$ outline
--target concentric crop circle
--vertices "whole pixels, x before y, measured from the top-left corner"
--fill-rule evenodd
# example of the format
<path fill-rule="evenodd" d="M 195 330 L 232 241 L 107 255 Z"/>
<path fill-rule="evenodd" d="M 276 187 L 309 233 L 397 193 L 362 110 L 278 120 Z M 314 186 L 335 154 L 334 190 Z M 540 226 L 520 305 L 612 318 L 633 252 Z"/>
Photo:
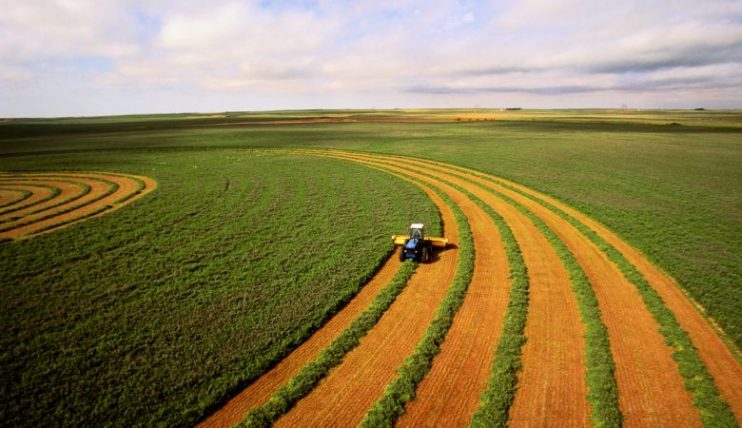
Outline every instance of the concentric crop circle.
<path fill-rule="evenodd" d="M 0 176 L 0 239 L 21 239 L 56 230 L 62 227 L 90 218 L 111 212 L 151 192 L 156 186 L 156 182 L 147 177 L 104 172 L 36 172 L 12 173 L 2 172 Z"/>

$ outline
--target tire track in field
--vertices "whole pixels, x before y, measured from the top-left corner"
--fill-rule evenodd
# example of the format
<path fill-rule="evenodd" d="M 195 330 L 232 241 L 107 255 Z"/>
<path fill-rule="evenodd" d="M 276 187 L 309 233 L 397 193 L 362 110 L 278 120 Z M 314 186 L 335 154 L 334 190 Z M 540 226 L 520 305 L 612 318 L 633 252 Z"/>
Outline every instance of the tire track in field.
<path fill-rule="evenodd" d="M 568 274 L 555 251 L 531 221 L 513 207 L 470 183 L 451 175 L 443 174 L 420 165 L 404 162 L 404 171 L 415 171 L 429 174 L 462 187 L 481 199 L 505 219 L 513 231 L 528 269 L 530 296 L 529 313 L 525 333 L 528 340 L 523 349 L 523 371 L 520 377 L 518 394 L 511 410 L 511 424 L 515 426 L 532 424 L 542 426 L 553 420 L 579 427 L 588 425 L 589 409 L 585 400 L 586 386 L 583 374 L 584 352 L 583 328 Z M 459 328 L 472 328 L 463 324 L 459 327 L 453 326 L 442 347 L 441 354 L 435 359 L 434 368 L 419 388 L 416 400 L 410 403 L 406 414 L 400 420 L 400 426 L 467 426 L 476 406 L 490 376 L 489 368 L 497 340 L 486 346 L 458 347 L 459 339 L 455 334 Z M 485 359 L 488 363 L 477 371 L 449 374 L 447 379 L 446 372 L 455 368 L 455 361 L 475 360 Z M 448 384 L 452 377 L 462 384 L 478 385 L 467 394 L 460 394 Z M 469 217 L 473 229 L 482 219 L 472 217 L 472 212 L 482 209 L 468 205 L 459 204 Z M 464 315 L 485 322 L 488 314 L 480 312 Z M 497 339 L 502 326 L 501 322 L 481 326 L 496 331 Z M 362 158 L 398 162 L 396 159 L 371 156 Z M 480 234 L 488 234 L 497 229 L 491 223 L 488 229 L 480 230 Z M 508 302 L 505 295 L 500 302 L 503 312 Z M 480 264 L 479 247 L 477 242 L 477 260 Z M 483 263 L 492 263 L 491 259 Z"/>
<path fill-rule="evenodd" d="M 265 403 L 273 393 L 288 382 L 306 364 L 311 361 L 351 324 L 369 305 L 378 293 L 392 278 L 399 269 L 401 263 L 396 254 L 392 254 L 373 277 L 368 281 L 354 298 L 308 339 L 272 368 L 259 377 L 213 414 L 196 426 L 200 428 L 232 427 L 242 421 L 249 410 Z"/>
<path fill-rule="evenodd" d="M 0 185 L 22 183 L 30 189 L 34 188 L 34 195 L 28 198 L 23 205 L 0 212 L 0 239 L 17 239 L 34 236 L 89 218 L 113 211 L 143 196 L 156 188 L 156 182 L 148 177 L 110 173 L 88 173 L 84 172 L 74 173 L 61 172 L 57 173 L 36 173 L 0 174 Z M 45 187 L 49 187 L 47 192 L 39 190 Z"/>
<path fill-rule="evenodd" d="M 415 347 L 443 299 L 455 273 L 457 252 L 452 248 L 438 253 L 438 259 L 433 263 L 420 265 L 406 287 L 378 322 L 361 341 L 359 345 L 346 355 L 342 363 L 333 369 L 311 393 L 297 403 L 293 409 L 276 422 L 276 426 L 351 426 L 359 423 L 368 409 L 382 393 L 385 386 L 396 376 L 396 370 Z M 416 184 L 424 190 L 438 207 L 446 235 L 452 243 L 458 242 L 458 232 L 453 214 L 450 209 L 433 191 L 422 185 Z"/>

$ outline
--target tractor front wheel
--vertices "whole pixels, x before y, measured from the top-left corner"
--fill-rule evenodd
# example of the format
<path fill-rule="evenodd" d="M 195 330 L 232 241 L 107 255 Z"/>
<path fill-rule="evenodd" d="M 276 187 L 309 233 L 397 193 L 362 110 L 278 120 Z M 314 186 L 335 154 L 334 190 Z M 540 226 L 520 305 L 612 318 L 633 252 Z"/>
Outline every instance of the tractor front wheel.
<path fill-rule="evenodd" d="M 404 262 L 406 258 L 405 257 L 405 252 L 404 248 L 401 248 L 399 254 L 399 258 L 401 262 Z"/>

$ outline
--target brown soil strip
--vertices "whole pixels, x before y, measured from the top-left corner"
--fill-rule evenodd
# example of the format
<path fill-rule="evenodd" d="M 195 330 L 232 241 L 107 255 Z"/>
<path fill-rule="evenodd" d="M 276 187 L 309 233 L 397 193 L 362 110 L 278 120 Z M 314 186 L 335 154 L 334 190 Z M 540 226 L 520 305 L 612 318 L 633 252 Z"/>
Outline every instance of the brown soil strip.
<path fill-rule="evenodd" d="M 437 253 L 437 260 L 429 264 L 421 264 L 405 288 L 375 326 L 361 341 L 358 347 L 348 353 L 342 363 L 330 372 L 326 378 L 308 395 L 297 403 L 293 409 L 276 423 L 277 426 L 353 426 L 359 423 L 372 404 L 382 393 L 385 387 L 396 375 L 396 370 L 403 362 L 404 358 L 412 352 L 439 306 L 455 273 L 457 252 L 454 248 Z M 456 243 L 459 236 L 453 214 L 443 201 L 431 190 L 421 185 L 439 209 L 449 242 Z"/>
<path fill-rule="evenodd" d="M 16 239 L 32 236 L 58 229 L 57 224 L 61 227 L 89 218 L 111 212 L 143 196 L 156 188 L 156 182 L 150 178 L 137 176 L 108 173 L 38 173 L 17 175 L 14 177 L 31 178 L 41 178 L 53 182 L 57 180 L 81 180 L 90 186 L 90 192 L 78 199 L 38 213 L 28 215 L 17 221 L 18 226 L 0 233 L 0 237 Z M 110 182 L 118 184 L 117 190 L 103 197 L 110 189 Z M 133 194 L 135 195 L 121 204 L 117 201 Z M 136 179 L 141 180 L 144 184 L 144 188 L 140 190 L 140 184 Z M 8 175 L 1 175 L 4 181 Z"/>
<path fill-rule="evenodd" d="M 619 403 L 626 426 L 701 426 L 700 417 L 692 403 L 691 396 L 685 388 L 677 364 L 672 358 L 672 350 L 665 342 L 658 330 L 659 326 L 646 308 L 636 288 L 626 280 L 618 268 L 591 242 L 576 229 L 549 209 L 519 194 L 470 175 L 469 178 L 485 184 L 522 204 L 548 224 L 565 243 L 583 268 L 595 291 L 611 342 L 611 349 L 616 367 L 616 378 L 619 390 Z M 533 396 L 520 389 L 511 415 L 515 421 L 519 399 L 531 400 Z M 524 360 L 524 375 L 528 367 Z M 563 346 L 559 342 L 551 346 Z M 436 169 L 445 169 L 437 165 Z"/>
<path fill-rule="evenodd" d="M 686 296 L 676 282 L 654 265 L 637 250 L 622 240 L 618 236 L 596 221 L 554 199 L 511 182 L 506 183 L 545 200 L 563 210 L 596 232 L 604 239 L 619 250 L 639 271 L 662 298 L 667 306 L 675 315 L 680 325 L 689 335 L 700 356 L 713 378 L 722 397 L 730 406 L 738 422 L 742 425 L 742 367 L 735 355 L 716 332 L 716 327 L 709 323 L 697 309 L 701 307 Z"/>
<path fill-rule="evenodd" d="M 0 175 L 0 183 L 11 185 L 16 188 L 32 192 L 31 196 L 12 206 L 7 206 L 0 209 L 0 221 L 10 217 L 13 217 L 15 212 L 19 211 L 18 208 L 25 207 L 29 207 L 39 203 L 52 195 L 53 191 L 48 188 L 35 185 L 26 181 L 12 181 Z"/>
<path fill-rule="evenodd" d="M 368 306 L 383 287 L 387 285 L 398 270 L 401 264 L 395 252 L 360 291 L 341 311 L 336 314 L 306 341 L 271 369 L 262 375 L 233 398 L 217 411 L 197 426 L 201 428 L 231 427 L 241 422 L 248 411 L 265 403 L 272 393 L 288 382 L 307 363 L 311 361 L 351 324 Z"/>
<path fill-rule="evenodd" d="M 528 341 L 523 349 L 523 369 L 519 381 L 519 392 L 511 410 L 511 426 L 525 425 L 546 426 L 556 423 L 578 426 L 588 426 L 589 408 L 585 399 L 586 391 L 584 372 L 584 328 L 581 323 L 576 300 L 572 292 L 569 277 L 556 252 L 531 221 L 516 209 L 488 192 L 454 176 L 423 168 L 422 170 L 465 188 L 497 211 L 510 226 L 519 245 L 528 269 L 530 285 L 530 299 L 529 314 L 525 332 Z M 448 394 L 448 386 L 433 379 L 433 372 L 423 381 L 416 400 L 410 404 L 407 414 L 400 419 L 400 424 L 408 426 L 467 426 L 477 406 L 479 397 L 484 390 L 490 375 L 488 364 L 479 371 L 457 373 L 461 381 L 477 385 L 475 394 L 470 394 L 466 400 Z M 467 358 L 491 361 L 496 341 L 487 349 L 476 347 Z M 499 332 L 501 323 L 483 327 L 492 329 L 489 334 Z M 502 296 L 502 312 L 507 304 L 507 298 Z M 448 405 L 452 401 L 466 404 L 460 406 Z M 414 164 L 405 163 L 405 170 L 410 170 Z M 465 211 L 468 217 L 473 210 L 468 208 Z M 444 347 L 450 342 L 447 336 Z M 430 391 L 422 389 L 427 384 Z M 475 221 L 470 218 L 473 229 Z M 476 246 L 479 261 L 479 246 Z"/>

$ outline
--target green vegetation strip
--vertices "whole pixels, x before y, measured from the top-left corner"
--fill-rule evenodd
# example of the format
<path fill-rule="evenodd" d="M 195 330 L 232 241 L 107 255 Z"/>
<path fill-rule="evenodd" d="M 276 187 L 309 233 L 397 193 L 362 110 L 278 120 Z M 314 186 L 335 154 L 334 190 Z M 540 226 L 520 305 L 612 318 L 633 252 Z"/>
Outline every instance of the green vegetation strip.
<path fill-rule="evenodd" d="M 459 251 L 455 276 L 447 293 L 433 320 L 413 352 L 398 370 L 398 377 L 387 386 L 382 396 L 372 407 L 361 422 L 362 427 L 392 426 L 399 416 L 403 415 L 405 404 L 414 399 L 417 387 L 430 370 L 433 358 L 440 352 L 440 346 L 443 342 L 457 312 L 463 302 L 467 290 L 471 281 L 474 267 L 475 251 L 470 227 L 466 217 L 459 207 L 443 192 L 436 187 L 425 183 L 438 194 L 451 209 L 458 225 L 460 234 Z M 412 180 L 420 182 L 420 180 L 410 177 Z"/>
<path fill-rule="evenodd" d="M 371 329 L 375 325 L 405 287 L 415 270 L 416 264 L 412 262 L 405 262 L 388 285 L 379 293 L 368 308 L 327 348 L 323 350 L 315 360 L 305 365 L 288 383 L 272 394 L 268 402 L 261 406 L 250 410 L 240 426 L 249 427 L 262 427 L 269 426 L 285 413 L 298 401 L 312 391 L 331 369 L 341 363 L 345 355 L 357 346 L 361 340 Z"/>
<path fill-rule="evenodd" d="M 8 188 L 4 187 L 0 187 L 0 190 L 9 190 L 21 193 L 21 196 L 15 199 L 10 200 L 6 203 L 0 204 L 0 208 L 2 208 L 19 203 L 27 199 L 33 195 L 33 193 L 29 191 L 21 189 Z"/>
<path fill-rule="evenodd" d="M 666 342 L 673 350 L 673 358 L 677 362 L 687 390 L 692 393 L 694 406 L 698 409 L 705 427 L 730 427 L 737 426 L 734 416 L 729 406 L 722 398 L 710 374 L 700 358 L 687 333 L 682 329 L 673 313 L 667 308 L 662 299 L 636 268 L 622 253 L 602 238 L 599 234 L 559 208 L 540 198 L 501 181 L 485 175 L 475 174 L 480 177 L 524 196 L 546 207 L 574 226 L 607 255 L 612 262 L 617 265 L 627 279 L 636 286 L 646 306 L 660 326 L 659 330 Z M 489 188 L 492 193 L 496 190 Z"/>
<path fill-rule="evenodd" d="M 38 187 L 50 189 L 52 193 L 46 197 L 34 202 L 28 203 L 21 206 L 0 211 L 0 215 L 4 215 L 24 209 L 34 205 L 43 203 L 52 199 L 59 195 L 62 190 L 52 186 L 39 184 L 28 184 L 33 186 Z"/>
<path fill-rule="evenodd" d="M 593 423 L 600 427 L 616 427 L 621 425 L 621 415 L 618 405 L 617 385 L 614 377 L 615 365 L 612 358 L 607 330 L 601 319 L 601 314 L 597 299 L 585 274 L 574 256 L 560 239 L 543 221 L 520 204 L 503 194 L 458 174 L 457 177 L 495 194 L 527 216 L 555 249 L 570 276 L 570 281 L 576 296 L 582 322 L 586 329 L 585 335 L 586 379 L 588 387 L 587 399 L 591 406 Z M 479 410 L 473 415 L 472 424 L 476 426 L 507 426 L 508 412 L 514 399 L 517 381 L 517 374 L 521 367 L 521 348 L 525 341 L 524 330 L 527 316 L 528 294 L 528 283 L 525 265 L 512 232 L 505 222 L 492 208 L 466 189 L 439 177 L 435 178 L 462 193 L 479 206 L 494 220 L 505 242 L 513 285 L 502 335 L 496 351 L 490 382 L 481 400 Z M 424 172 L 417 170 L 420 174 L 435 177 Z"/>
<path fill-rule="evenodd" d="M 108 184 L 109 188 L 107 191 L 96 197 L 82 204 L 75 205 L 58 212 L 52 213 L 40 218 L 7 227 L 0 228 L 0 232 L 4 232 L 29 225 L 62 215 L 87 206 L 92 204 L 109 196 L 117 191 L 120 186 L 116 183 L 101 179 L 94 179 Z M 86 218 L 111 208 L 110 204 L 106 206 L 82 217 L 75 218 L 74 220 L 69 220 L 46 227 L 41 230 L 46 230 L 76 221 L 82 218 Z"/>

